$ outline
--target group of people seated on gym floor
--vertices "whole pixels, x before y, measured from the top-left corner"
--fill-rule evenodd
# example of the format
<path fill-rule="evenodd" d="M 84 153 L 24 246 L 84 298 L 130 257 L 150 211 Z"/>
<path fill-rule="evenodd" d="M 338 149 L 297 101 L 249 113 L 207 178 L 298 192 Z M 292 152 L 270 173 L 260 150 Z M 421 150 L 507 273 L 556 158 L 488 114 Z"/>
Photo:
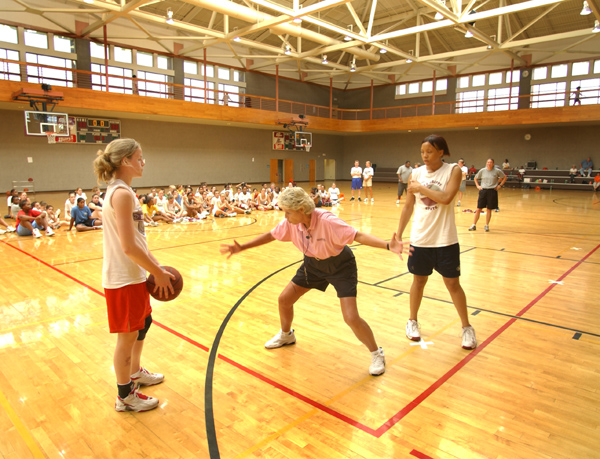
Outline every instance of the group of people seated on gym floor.
<path fill-rule="evenodd" d="M 161 223 L 184 223 L 199 222 L 209 218 L 235 217 L 240 214 L 249 214 L 253 211 L 266 211 L 279 210 L 278 199 L 280 188 L 274 184 L 263 183 L 260 191 L 243 182 L 236 185 L 228 183 L 220 189 L 216 186 L 208 187 L 205 182 L 194 188 L 190 186 L 172 185 L 165 189 L 152 188 L 150 193 L 138 195 L 134 189 L 143 211 L 145 226 L 157 226 Z M 102 229 L 102 210 L 104 194 L 98 187 L 93 187 L 90 200 L 80 187 L 69 194 L 64 206 L 64 213 L 45 202 L 31 201 L 26 192 L 19 192 L 13 188 L 7 198 L 8 212 L 4 219 L 0 218 L 0 234 L 15 232 L 21 236 L 53 236 L 55 230 L 63 226 L 68 232 L 74 227 L 79 232 L 98 230 Z M 312 196 L 317 207 L 337 205 L 344 197 L 333 183 L 327 192 L 322 184 L 314 188 Z M 15 221 L 15 225 L 8 224 L 5 219 Z M 291 181 L 288 186 L 296 186 Z"/>

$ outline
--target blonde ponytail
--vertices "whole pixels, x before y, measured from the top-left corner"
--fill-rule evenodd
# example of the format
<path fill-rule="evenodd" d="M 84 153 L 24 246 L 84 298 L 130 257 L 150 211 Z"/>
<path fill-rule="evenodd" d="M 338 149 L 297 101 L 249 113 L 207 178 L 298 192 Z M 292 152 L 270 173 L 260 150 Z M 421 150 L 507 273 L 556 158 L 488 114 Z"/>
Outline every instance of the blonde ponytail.
<path fill-rule="evenodd" d="M 97 152 L 97 156 L 93 163 L 94 171 L 98 179 L 98 182 L 102 181 L 108 183 L 113 180 L 116 172 L 121 165 L 122 160 L 125 158 L 131 157 L 137 150 L 141 148 L 138 142 L 133 139 L 117 139 L 109 143 L 104 151 L 100 150 Z"/>

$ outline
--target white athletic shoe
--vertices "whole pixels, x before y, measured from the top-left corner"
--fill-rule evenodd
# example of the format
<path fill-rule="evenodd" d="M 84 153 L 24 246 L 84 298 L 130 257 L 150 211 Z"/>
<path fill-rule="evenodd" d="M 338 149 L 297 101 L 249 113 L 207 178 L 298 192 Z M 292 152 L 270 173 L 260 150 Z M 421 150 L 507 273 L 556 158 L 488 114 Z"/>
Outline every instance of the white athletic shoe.
<path fill-rule="evenodd" d="M 12 226 L 8 226 L 6 230 L 7 232 L 12 233 L 12 232 L 16 232 L 16 228 Z"/>
<path fill-rule="evenodd" d="M 458 201 L 457 203 L 457 207 L 460 207 L 461 205 L 461 201 Z"/>
<path fill-rule="evenodd" d="M 415 320 L 410 320 L 410 318 L 407 322 L 406 327 L 406 334 L 407 338 L 413 341 L 420 341 L 421 337 L 419 329 L 419 325 L 417 321 Z"/>
<path fill-rule="evenodd" d="M 476 225 L 474 224 L 470 227 L 469 227 L 468 231 L 475 231 L 476 229 Z"/>
<path fill-rule="evenodd" d="M 477 347 L 477 342 L 474 328 L 471 326 L 462 328 L 462 349 L 472 350 Z"/>
<path fill-rule="evenodd" d="M 295 344 L 296 340 L 293 328 L 289 333 L 285 333 L 280 330 L 278 334 L 273 337 L 273 338 L 265 343 L 265 348 L 270 349 L 280 348 L 281 347 L 287 345 Z"/>
<path fill-rule="evenodd" d="M 383 349 L 380 346 L 379 349 L 373 352 L 371 352 L 372 360 L 371 364 L 369 368 L 369 373 L 374 376 L 379 376 L 385 372 L 385 357 Z"/>
<path fill-rule="evenodd" d="M 3 234 L 7 233 L 7 231 L 5 230 L 0 229 L 0 235 Z"/>
<path fill-rule="evenodd" d="M 141 367 L 135 374 L 131 375 L 131 380 L 138 386 L 149 386 L 158 384 L 164 382 L 164 375 L 162 374 L 149 372 L 146 368 Z"/>
<path fill-rule="evenodd" d="M 371 198 L 371 202 L 373 203 L 374 202 L 374 198 Z"/>
<path fill-rule="evenodd" d="M 55 234 L 53 230 L 49 227 L 46 230 L 46 236 L 54 236 Z"/>
<path fill-rule="evenodd" d="M 35 238 L 40 238 L 43 236 L 37 228 L 33 228 L 33 229 L 32 233 Z"/>
<path fill-rule="evenodd" d="M 400 202 L 400 200 L 398 200 L 397 199 L 396 204 L 399 204 Z"/>
<path fill-rule="evenodd" d="M 487 225 L 484 226 L 484 231 L 487 232 L 489 232 L 489 226 Z"/>
<path fill-rule="evenodd" d="M 159 225 L 159 223 L 155 221 L 153 221 L 149 224 L 154 227 L 158 227 Z"/>
<path fill-rule="evenodd" d="M 134 384 L 134 389 L 124 400 L 117 396 L 115 404 L 115 410 L 119 412 L 129 411 L 142 412 L 151 410 L 157 407 L 159 403 L 158 399 L 153 397 L 147 396 L 138 391 Z"/>

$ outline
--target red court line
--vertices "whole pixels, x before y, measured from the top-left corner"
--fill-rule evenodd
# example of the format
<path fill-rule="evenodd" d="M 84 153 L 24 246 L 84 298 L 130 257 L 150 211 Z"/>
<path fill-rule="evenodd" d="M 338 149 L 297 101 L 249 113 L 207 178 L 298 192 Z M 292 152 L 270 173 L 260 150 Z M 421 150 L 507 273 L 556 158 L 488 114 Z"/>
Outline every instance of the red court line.
<path fill-rule="evenodd" d="M 257 372 L 220 354 L 217 356 L 222 360 L 282 391 L 365 432 L 379 438 L 418 406 L 477 355 L 517 320 L 516 318 L 511 318 L 487 339 L 429 387 L 377 429 L 373 429 L 307 397 L 287 387 L 280 384 Z M 64 275 L 70 279 L 104 297 L 103 293 L 64 272 L 28 253 L 3 241 L 1 242 L 32 258 L 46 266 Z M 204 351 L 209 351 L 207 347 L 158 322 L 153 322 L 158 326 Z M 520 317 L 543 298 L 558 284 L 553 283 L 548 287 L 518 313 L 515 317 Z M 565 278 L 600 248 L 600 243 L 579 261 L 557 279 L 557 283 Z M 412 453 L 422 454 L 414 449 Z M 420 457 L 429 458 L 424 455 Z"/>
<path fill-rule="evenodd" d="M 433 459 L 433 458 L 427 455 L 416 450 L 413 450 L 409 453 L 412 455 L 420 459 Z"/>

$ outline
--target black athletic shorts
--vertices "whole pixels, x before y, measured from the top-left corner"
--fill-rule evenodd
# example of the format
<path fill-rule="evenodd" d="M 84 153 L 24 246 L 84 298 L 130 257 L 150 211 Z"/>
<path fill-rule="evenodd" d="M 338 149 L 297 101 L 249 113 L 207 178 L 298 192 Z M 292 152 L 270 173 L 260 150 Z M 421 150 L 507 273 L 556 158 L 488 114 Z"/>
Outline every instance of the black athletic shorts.
<path fill-rule="evenodd" d="M 403 182 L 398 182 L 398 192 L 397 194 L 400 198 L 405 191 L 407 194 L 407 184 Z"/>
<path fill-rule="evenodd" d="M 408 259 L 408 268 L 411 273 L 421 276 L 427 276 L 431 275 L 434 269 L 445 278 L 456 278 L 460 276 L 460 248 L 458 243 L 446 247 L 432 248 L 414 247 L 414 251 Z"/>
<path fill-rule="evenodd" d="M 477 204 L 477 208 L 480 209 L 486 208 L 489 209 L 494 209 L 498 208 L 498 194 L 497 190 L 493 189 L 483 189 L 479 191 L 479 195 Z"/>
<path fill-rule="evenodd" d="M 337 293 L 338 298 L 357 297 L 357 267 L 354 255 L 349 247 L 345 246 L 341 253 L 336 256 L 322 260 L 315 258 L 305 256 L 303 264 L 300 266 L 292 280 L 293 283 L 301 287 L 311 289 L 315 288 L 321 291 L 325 291 L 329 284 L 333 285 Z"/>

